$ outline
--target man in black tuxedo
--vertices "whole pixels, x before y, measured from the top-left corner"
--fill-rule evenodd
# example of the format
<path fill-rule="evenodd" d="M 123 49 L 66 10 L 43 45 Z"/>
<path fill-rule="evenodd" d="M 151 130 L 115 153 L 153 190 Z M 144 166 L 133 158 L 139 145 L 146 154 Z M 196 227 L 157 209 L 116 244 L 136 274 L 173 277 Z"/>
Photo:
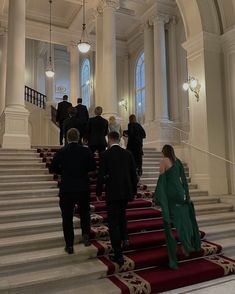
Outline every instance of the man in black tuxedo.
<path fill-rule="evenodd" d="M 101 117 L 102 111 L 102 107 L 98 106 L 95 109 L 95 114 L 96 116 L 89 119 L 88 122 L 87 132 L 88 140 L 88 144 L 93 153 L 97 150 L 100 153 L 106 149 L 107 143 L 105 137 L 108 133 L 108 121 L 105 119 Z"/>
<path fill-rule="evenodd" d="M 89 238 L 90 230 L 90 204 L 89 181 L 89 173 L 97 169 L 93 155 L 89 149 L 78 144 L 79 138 L 79 132 L 74 127 L 73 129 L 68 130 L 67 135 L 68 144 L 62 148 L 55 154 L 49 169 L 50 173 L 55 173 L 61 175 L 61 182 L 59 195 L 60 199 L 59 203 L 62 215 L 63 232 L 66 245 L 64 250 L 69 254 L 73 253 L 74 236 L 73 223 L 73 215 L 75 204 L 78 204 L 83 241 L 85 246 L 89 246 L 90 244 Z"/>
<path fill-rule="evenodd" d="M 60 139 L 60 145 L 63 145 L 63 123 L 65 119 L 69 117 L 68 110 L 68 108 L 72 106 L 72 104 L 71 103 L 66 100 L 68 100 L 68 96 L 66 95 L 63 96 L 63 101 L 59 103 L 58 104 L 56 117 L 56 121 L 59 122 L 60 134 L 59 141 Z"/>
<path fill-rule="evenodd" d="M 79 132 L 80 134 L 81 124 L 79 120 L 76 116 L 76 111 L 74 107 L 70 107 L 68 108 L 69 118 L 65 119 L 63 123 L 63 132 L 65 140 L 65 144 L 67 144 L 67 134 L 68 130 L 72 128 L 76 128 Z M 79 142 L 80 144 L 81 142 L 81 136 Z"/>
<path fill-rule="evenodd" d="M 80 140 L 82 140 L 85 134 L 87 126 L 87 123 L 89 118 L 89 114 L 86 106 L 82 104 L 82 98 L 78 98 L 77 101 L 77 106 L 75 107 L 76 111 L 76 116 L 80 123 Z"/>
<path fill-rule="evenodd" d="M 124 262 L 122 253 L 123 247 L 128 246 L 128 238 L 126 214 L 127 202 L 133 200 L 137 192 L 137 177 L 133 155 L 128 151 L 120 147 L 119 144 L 120 139 L 118 132 L 110 132 L 108 135 L 108 140 L 109 148 L 101 155 L 100 167 L 98 177 L 96 194 L 99 198 L 102 194 L 102 187 L 105 183 L 106 199 L 110 239 L 114 253 L 114 255 L 109 258 L 113 261 L 116 262 L 121 266 Z"/>

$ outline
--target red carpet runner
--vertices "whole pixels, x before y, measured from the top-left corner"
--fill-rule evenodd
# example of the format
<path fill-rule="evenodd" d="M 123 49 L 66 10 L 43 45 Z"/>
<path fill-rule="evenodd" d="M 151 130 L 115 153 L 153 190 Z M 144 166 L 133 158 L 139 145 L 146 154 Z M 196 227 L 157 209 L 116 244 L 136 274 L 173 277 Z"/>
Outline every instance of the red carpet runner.
<path fill-rule="evenodd" d="M 125 253 L 125 264 L 120 268 L 117 264 L 110 261 L 108 254 L 111 253 L 111 245 L 108 239 L 108 232 L 106 206 L 104 201 L 97 201 L 95 194 L 95 189 L 96 179 L 91 179 L 91 214 L 92 228 L 91 233 L 92 243 L 97 249 L 97 258 L 107 266 L 107 276 L 116 286 L 120 288 L 123 294 L 143 294 L 158 293 L 218 278 L 235 272 L 235 261 L 221 255 L 221 246 L 205 240 L 204 241 L 205 233 L 201 231 L 202 245 L 201 251 L 191 254 L 186 258 L 182 253 L 178 244 L 177 254 L 180 264 L 178 270 L 172 270 L 168 268 L 168 257 L 163 228 L 163 222 L 161 216 L 161 211 L 152 207 L 151 197 L 152 193 L 148 191 L 146 186 L 139 187 L 138 195 L 139 199 L 129 203 L 127 213 L 130 246 Z M 49 166 L 52 157 L 56 149 L 39 149 L 40 154 L 44 162 Z M 176 237 L 176 232 L 173 231 Z"/>

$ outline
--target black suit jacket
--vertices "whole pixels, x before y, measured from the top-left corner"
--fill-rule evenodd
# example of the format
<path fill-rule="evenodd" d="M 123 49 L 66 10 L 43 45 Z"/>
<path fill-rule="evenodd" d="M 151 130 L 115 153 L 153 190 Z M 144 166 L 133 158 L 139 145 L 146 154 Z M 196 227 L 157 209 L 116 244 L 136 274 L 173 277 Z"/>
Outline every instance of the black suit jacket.
<path fill-rule="evenodd" d="M 88 125 L 87 130 L 89 146 L 94 146 L 98 145 L 103 146 L 107 146 L 107 143 L 105 137 L 108 133 L 108 121 L 100 116 L 96 116 L 94 117 L 89 119 L 88 121 Z"/>
<path fill-rule="evenodd" d="M 99 197 L 102 193 L 102 187 L 105 183 L 106 201 L 109 202 L 121 200 L 133 200 L 134 196 L 137 192 L 137 177 L 134 160 L 132 155 L 129 151 L 124 149 L 117 145 L 114 145 L 109 149 L 104 152 L 101 158 L 100 167 L 98 175 L 97 188 L 96 192 Z"/>
<path fill-rule="evenodd" d="M 67 109 L 73 105 L 69 102 L 67 101 L 63 101 L 59 103 L 58 104 L 56 117 L 56 121 L 62 121 L 69 117 L 68 111 L 69 110 Z"/>
<path fill-rule="evenodd" d="M 69 144 L 60 149 L 54 156 L 51 164 L 49 170 L 52 173 L 60 174 L 61 176 L 60 192 L 60 196 L 66 195 L 66 193 L 75 193 L 81 191 L 89 191 L 89 180 L 88 173 L 95 170 L 96 166 L 95 161 L 91 152 L 89 148 L 81 146 L 77 143 L 69 143 Z"/>
<path fill-rule="evenodd" d="M 80 122 L 84 124 L 88 122 L 89 116 L 88 111 L 86 106 L 81 104 L 79 104 L 75 107 L 76 109 L 76 116 L 80 121 Z"/>
<path fill-rule="evenodd" d="M 71 116 L 73 117 L 70 117 L 64 120 L 63 125 L 63 129 L 64 137 L 66 138 L 67 131 L 71 128 L 76 128 L 80 133 L 81 124 L 79 120 L 75 117 Z"/>

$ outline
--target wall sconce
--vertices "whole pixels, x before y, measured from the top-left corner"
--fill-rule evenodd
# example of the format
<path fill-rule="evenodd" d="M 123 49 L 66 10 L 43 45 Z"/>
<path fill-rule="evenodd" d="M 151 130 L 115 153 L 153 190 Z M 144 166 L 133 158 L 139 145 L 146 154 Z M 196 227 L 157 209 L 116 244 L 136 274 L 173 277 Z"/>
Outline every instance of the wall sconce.
<path fill-rule="evenodd" d="M 123 108 L 127 111 L 128 104 L 127 100 L 123 99 L 120 101 L 119 102 L 119 106 L 125 107 Z"/>
<path fill-rule="evenodd" d="M 199 82 L 196 78 L 192 77 L 189 77 L 187 81 L 183 84 L 183 88 L 186 92 L 187 91 L 190 89 L 194 94 L 197 100 L 198 103 L 199 99 L 199 93 L 201 86 Z"/>

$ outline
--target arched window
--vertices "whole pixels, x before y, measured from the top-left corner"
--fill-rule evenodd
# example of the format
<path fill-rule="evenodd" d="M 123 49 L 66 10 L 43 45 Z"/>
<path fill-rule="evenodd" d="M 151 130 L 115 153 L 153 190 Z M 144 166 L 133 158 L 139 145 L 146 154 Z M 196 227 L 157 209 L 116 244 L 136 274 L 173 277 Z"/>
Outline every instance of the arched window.
<path fill-rule="evenodd" d="M 90 106 L 90 62 L 88 58 L 86 58 L 83 63 L 82 65 L 81 72 L 81 96 L 83 100 L 83 104 L 87 106 L 88 109 Z"/>
<path fill-rule="evenodd" d="M 136 116 L 138 121 L 143 123 L 144 122 L 145 106 L 145 71 L 144 56 L 144 52 L 142 52 L 139 56 L 137 60 L 135 72 L 135 98 L 136 112 Z"/>

